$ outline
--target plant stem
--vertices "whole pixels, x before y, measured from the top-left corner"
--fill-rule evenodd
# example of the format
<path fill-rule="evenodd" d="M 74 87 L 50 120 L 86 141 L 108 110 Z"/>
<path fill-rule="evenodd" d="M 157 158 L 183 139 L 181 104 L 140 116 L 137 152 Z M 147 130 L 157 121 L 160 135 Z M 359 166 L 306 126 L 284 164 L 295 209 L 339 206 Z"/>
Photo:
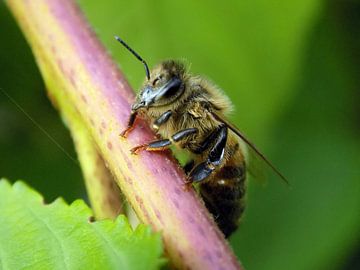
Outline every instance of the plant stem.
<path fill-rule="evenodd" d="M 79 117 L 74 114 L 69 114 L 69 112 L 63 111 L 63 115 L 66 117 L 71 134 L 73 138 L 76 151 L 79 159 L 90 201 L 96 219 L 112 218 L 113 219 L 117 217 L 122 212 L 123 212 L 121 200 L 121 193 L 113 177 L 107 168 L 103 159 L 97 148 L 97 147 L 85 125 L 84 125 Z"/>
<path fill-rule="evenodd" d="M 242 269 L 229 246 L 210 215 L 194 190 L 184 192 L 183 185 L 185 177 L 183 171 L 177 162 L 169 153 L 142 153 L 137 156 L 131 155 L 129 150 L 134 146 L 154 139 L 154 135 L 145 123 L 132 132 L 128 139 L 119 139 L 119 133 L 125 129 L 134 95 L 123 76 L 109 57 L 105 50 L 89 27 L 81 12 L 73 1 L 51 0 L 8 0 L 7 3 L 24 33 L 32 49 L 51 96 L 61 112 L 75 110 L 97 146 L 104 160 L 115 177 L 117 183 L 141 221 L 152 226 L 154 230 L 162 232 L 165 247 L 172 265 L 181 269 Z"/>

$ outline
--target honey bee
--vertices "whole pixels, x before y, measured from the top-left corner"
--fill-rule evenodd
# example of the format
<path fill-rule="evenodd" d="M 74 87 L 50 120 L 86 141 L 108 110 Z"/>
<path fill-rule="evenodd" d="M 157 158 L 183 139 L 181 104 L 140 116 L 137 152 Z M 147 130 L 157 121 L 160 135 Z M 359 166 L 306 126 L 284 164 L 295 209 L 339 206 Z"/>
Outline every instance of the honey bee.
<path fill-rule="evenodd" d="M 245 209 L 246 175 L 248 165 L 245 155 L 249 150 L 263 161 L 286 182 L 285 178 L 235 126 L 226 120 L 226 115 L 231 111 L 232 105 L 228 97 L 215 85 L 202 77 L 191 75 L 182 62 L 171 60 L 163 61 L 150 72 L 146 62 L 118 36 L 114 37 L 123 45 L 139 60 L 145 65 L 146 79 L 132 107 L 127 128 L 120 134 L 125 138 L 134 127 L 136 118 L 140 116 L 152 123 L 152 129 L 163 138 L 134 147 L 131 151 L 134 155 L 142 151 L 162 151 L 173 145 L 188 151 L 192 159 L 183 167 L 187 175 L 186 185 L 199 183 L 199 192 L 207 208 L 211 213 L 222 232 L 227 238 L 237 229 L 239 221 Z"/>

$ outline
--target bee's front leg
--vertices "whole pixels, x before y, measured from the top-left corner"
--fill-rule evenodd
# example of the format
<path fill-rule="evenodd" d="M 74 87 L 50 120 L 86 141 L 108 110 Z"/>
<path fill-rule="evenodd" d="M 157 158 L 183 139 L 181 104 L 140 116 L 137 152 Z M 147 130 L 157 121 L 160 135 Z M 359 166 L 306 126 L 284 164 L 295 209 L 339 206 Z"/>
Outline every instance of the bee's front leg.
<path fill-rule="evenodd" d="M 137 113 L 138 115 L 137 111 L 131 111 L 130 117 L 129 118 L 127 128 L 119 135 L 122 137 L 126 138 L 129 132 L 130 132 L 134 129 L 135 125 L 136 117 L 137 119 Z"/>
<path fill-rule="evenodd" d="M 172 115 L 172 111 L 171 110 L 167 110 L 169 111 L 164 112 L 160 117 L 155 120 L 152 126 L 152 128 L 156 131 L 158 131 L 160 126 L 168 121 L 171 115 Z"/>
<path fill-rule="evenodd" d="M 170 139 L 166 139 L 158 140 L 145 144 L 137 146 L 131 149 L 132 154 L 137 154 L 138 152 L 142 150 L 151 151 L 162 151 L 168 148 L 172 143 L 176 143 L 181 141 L 185 139 L 185 138 L 198 132 L 198 128 L 190 128 L 179 131 L 173 135 L 172 135 Z"/>
<path fill-rule="evenodd" d="M 207 159 L 203 162 L 200 163 L 193 168 L 189 174 L 186 183 L 188 185 L 194 182 L 199 182 L 205 180 L 220 164 L 223 159 L 227 138 L 227 126 L 221 126 L 219 130 L 215 134 L 211 134 L 208 138 L 212 140 L 211 142 L 207 141 L 206 144 L 211 144 L 213 145 L 210 149 Z"/>

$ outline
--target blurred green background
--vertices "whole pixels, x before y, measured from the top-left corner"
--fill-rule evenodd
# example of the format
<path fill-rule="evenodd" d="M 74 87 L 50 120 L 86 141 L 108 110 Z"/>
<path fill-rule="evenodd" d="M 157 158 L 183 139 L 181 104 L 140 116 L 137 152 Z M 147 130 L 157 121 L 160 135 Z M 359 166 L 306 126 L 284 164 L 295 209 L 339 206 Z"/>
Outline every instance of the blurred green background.
<path fill-rule="evenodd" d="M 166 58 L 186 59 L 191 65 L 192 73 L 205 75 L 219 85 L 230 97 L 237 108 L 231 119 L 256 143 L 290 180 L 292 188 L 288 188 L 276 178 L 270 180 L 265 189 L 251 181 L 248 196 L 248 208 L 241 227 L 230 240 L 234 250 L 247 269 L 360 269 L 360 63 L 360 2 L 347 0 L 331 1 L 307 0 L 285 1 L 248 0 L 238 1 L 115 1 L 80 0 L 80 5 L 100 38 L 116 60 L 134 88 L 138 88 L 144 77 L 143 67 L 122 47 L 112 39 L 115 34 L 120 35 L 145 58 L 150 66 Z M 86 196 L 79 167 L 62 152 L 0 91 L 0 176 L 12 180 L 23 179 L 42 193 L 48 202 L 60 195 L 69 201 Z M 71 139 L 60 118 L 47 99 L 44 85 L 29 48 L 9 12 L 1 1 L 0 6 L 0 87 L 12 96 L 31 117 L 37 121 L 66 151 L 75 156 Z"/>

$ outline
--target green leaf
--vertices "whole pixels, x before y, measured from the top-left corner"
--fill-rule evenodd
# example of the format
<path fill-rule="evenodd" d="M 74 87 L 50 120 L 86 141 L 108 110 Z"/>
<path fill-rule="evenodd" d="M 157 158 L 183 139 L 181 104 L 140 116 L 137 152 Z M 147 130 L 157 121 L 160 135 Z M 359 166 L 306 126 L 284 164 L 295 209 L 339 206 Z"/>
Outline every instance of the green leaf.
<path fill-rule="evenodd" d="M 106 220 L 91 222 L 91 211 L 82 200 L 77 200 L 70 205 L 60 198 L 49 204 L 44 204 L 42 196 L 22 182 L 17 182 L 12 186 L 5 180 L 0 180 L 0 269 L 111 269 L 158 269 L 164 261 L 160 257 L 162 253 L 161 235 L 152 233 L 148 227 L 140 225 L 133 231 L 124 216 L 119 216 L 115 221 Z"/>

